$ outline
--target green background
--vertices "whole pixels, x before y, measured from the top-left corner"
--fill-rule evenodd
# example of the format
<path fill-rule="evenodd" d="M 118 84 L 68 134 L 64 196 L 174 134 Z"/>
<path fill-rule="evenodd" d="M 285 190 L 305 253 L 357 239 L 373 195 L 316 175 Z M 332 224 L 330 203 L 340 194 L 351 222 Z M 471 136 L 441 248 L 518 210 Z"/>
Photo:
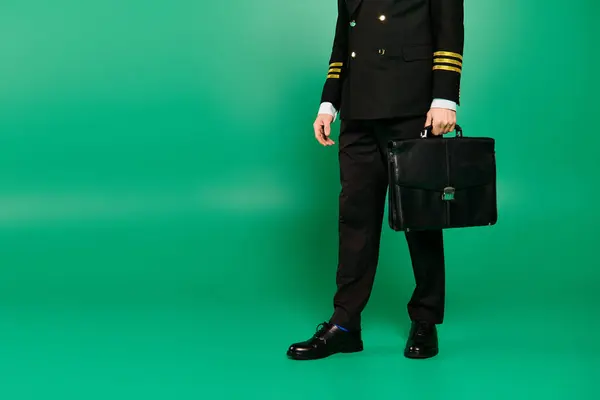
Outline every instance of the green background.
<path fill-rule="evenodd" d="M 580 399 L 594 392 L 600 371 L 598 224 L 600 219 L 597 52 L 599 7 L 589 1 L 466 0 L 466 44 L 461 106 L 458 117 L 466 135 L 497 138 L 499 221 L 496 227 L 446 231 L 448 275 L 447 322 L 440 327 L 441 354 L 420 363 L 402 357 L 408 326 L 405 306 L 414 284 L 404 237 L 386 227 L 383 234 L 381 262 L 372 298 L 364 315 L 365 352 L 305 363 L 285 359 L 287 345 L 310 337 L 316 325 L 330 316 L 337 256 L 337 197 L 339 186 L 336 148 L 321 148 L 314 139 L 311 128 L 327 68 L 336 12 L 335 1 L 148 1 L 2 0 L 0 7 L 0 394 L 3 399 L 298 399 L 326 397 L 353 399 L 429 398 L 434 399 Z"/>

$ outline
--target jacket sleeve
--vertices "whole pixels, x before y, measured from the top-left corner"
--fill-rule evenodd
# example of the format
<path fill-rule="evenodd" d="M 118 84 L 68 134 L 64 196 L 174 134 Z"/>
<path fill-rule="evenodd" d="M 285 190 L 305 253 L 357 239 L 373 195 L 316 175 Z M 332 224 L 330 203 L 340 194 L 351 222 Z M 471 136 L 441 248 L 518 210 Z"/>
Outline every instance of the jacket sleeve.
<path fill-rule="evenodd" d="M 338 111 L 340 107 L 342 84 L 346 67 L 348 48 L 348 32 L 349 18 L 345 2 L 345 0 L 338 0 L 338 14 L 333 45 L 326 77 L 321 97 L 321 103 L 328 102 L 332 104 Z"/>
<path fill-rule="evenodd" d="M 460 86 L 463 62 L 464 32 L 464 0 L 431 0 L 431 14 L 433 29 L 434 47 L 433 80 L 433 98 L 439 98 L 453 101 L 460 105 Z"/>

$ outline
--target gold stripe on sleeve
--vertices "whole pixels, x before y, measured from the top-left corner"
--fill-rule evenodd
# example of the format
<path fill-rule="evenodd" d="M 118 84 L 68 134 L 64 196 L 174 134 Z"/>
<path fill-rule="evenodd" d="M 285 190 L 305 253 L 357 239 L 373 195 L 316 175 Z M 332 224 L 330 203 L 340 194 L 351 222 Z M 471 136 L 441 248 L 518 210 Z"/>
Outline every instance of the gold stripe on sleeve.
<path fill-rule="evenodd" d="M 435 65 L 434 67 L 433 65 L 433 70 L 443 70 L 456 72 L 460 74 L 461 74 L 461 69 L 454 67 L 442 65 Z"/>
<path fill-rule="evenodd" d="M 434 61 L 434 63 L 441 63 L 452 64 L 462 67 L 462 62 L 453 59 L 447 58 L 435 58 Z"/>
<path fill-rule="evenodd" d="M 463 56 L 457 53 L 453 52 L 442 51 L 438 51 L 434 53 L 434 56 L 444 56 L 453 57 L 458 59 L 463 60 Z"/>
<path fill-rule="evenodd" d="M 339 79 L 340 75 L 338 74 L 328 74 L 327 76 L 328 80 L 330 78 L 336 79 Z"/>

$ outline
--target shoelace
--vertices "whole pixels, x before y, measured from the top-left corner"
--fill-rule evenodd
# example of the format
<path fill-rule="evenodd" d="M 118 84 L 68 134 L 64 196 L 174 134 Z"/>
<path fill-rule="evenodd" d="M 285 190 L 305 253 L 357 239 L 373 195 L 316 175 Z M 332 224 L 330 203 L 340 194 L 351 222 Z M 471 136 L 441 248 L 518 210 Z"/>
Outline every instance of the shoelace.
<path fill-rule="evenodd" d="M 322 322 L 324 323 L 321 323 L 317 326 L 316 331 L 313 337 L 322 341 L 326 342 L 327 339 L 324 336 L 324 334 L 329 326 L 330 325 L 326 322 Z"/>
<path fill-rule="evenodd" d="M 326 329 L 327 329 L 328 325 L 326 322 L 322 322 L 324 323 L 321 323 L 317 326 L 315 334 L 315 337 L 318 337 L 322 335 Z"/>

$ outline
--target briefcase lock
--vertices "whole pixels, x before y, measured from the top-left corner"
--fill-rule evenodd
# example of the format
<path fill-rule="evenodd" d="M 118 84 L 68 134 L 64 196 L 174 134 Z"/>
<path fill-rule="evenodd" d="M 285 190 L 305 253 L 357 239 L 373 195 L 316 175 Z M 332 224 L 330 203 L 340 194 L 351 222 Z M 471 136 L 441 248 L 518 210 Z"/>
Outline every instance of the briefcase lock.
<path fill-rule="evenodd" d="M 442 200 L 446 201 L 450 201 L 454 200 L 455 192 L 455 188 L 451 187 L 447 187 L 443 189 Z"/>

